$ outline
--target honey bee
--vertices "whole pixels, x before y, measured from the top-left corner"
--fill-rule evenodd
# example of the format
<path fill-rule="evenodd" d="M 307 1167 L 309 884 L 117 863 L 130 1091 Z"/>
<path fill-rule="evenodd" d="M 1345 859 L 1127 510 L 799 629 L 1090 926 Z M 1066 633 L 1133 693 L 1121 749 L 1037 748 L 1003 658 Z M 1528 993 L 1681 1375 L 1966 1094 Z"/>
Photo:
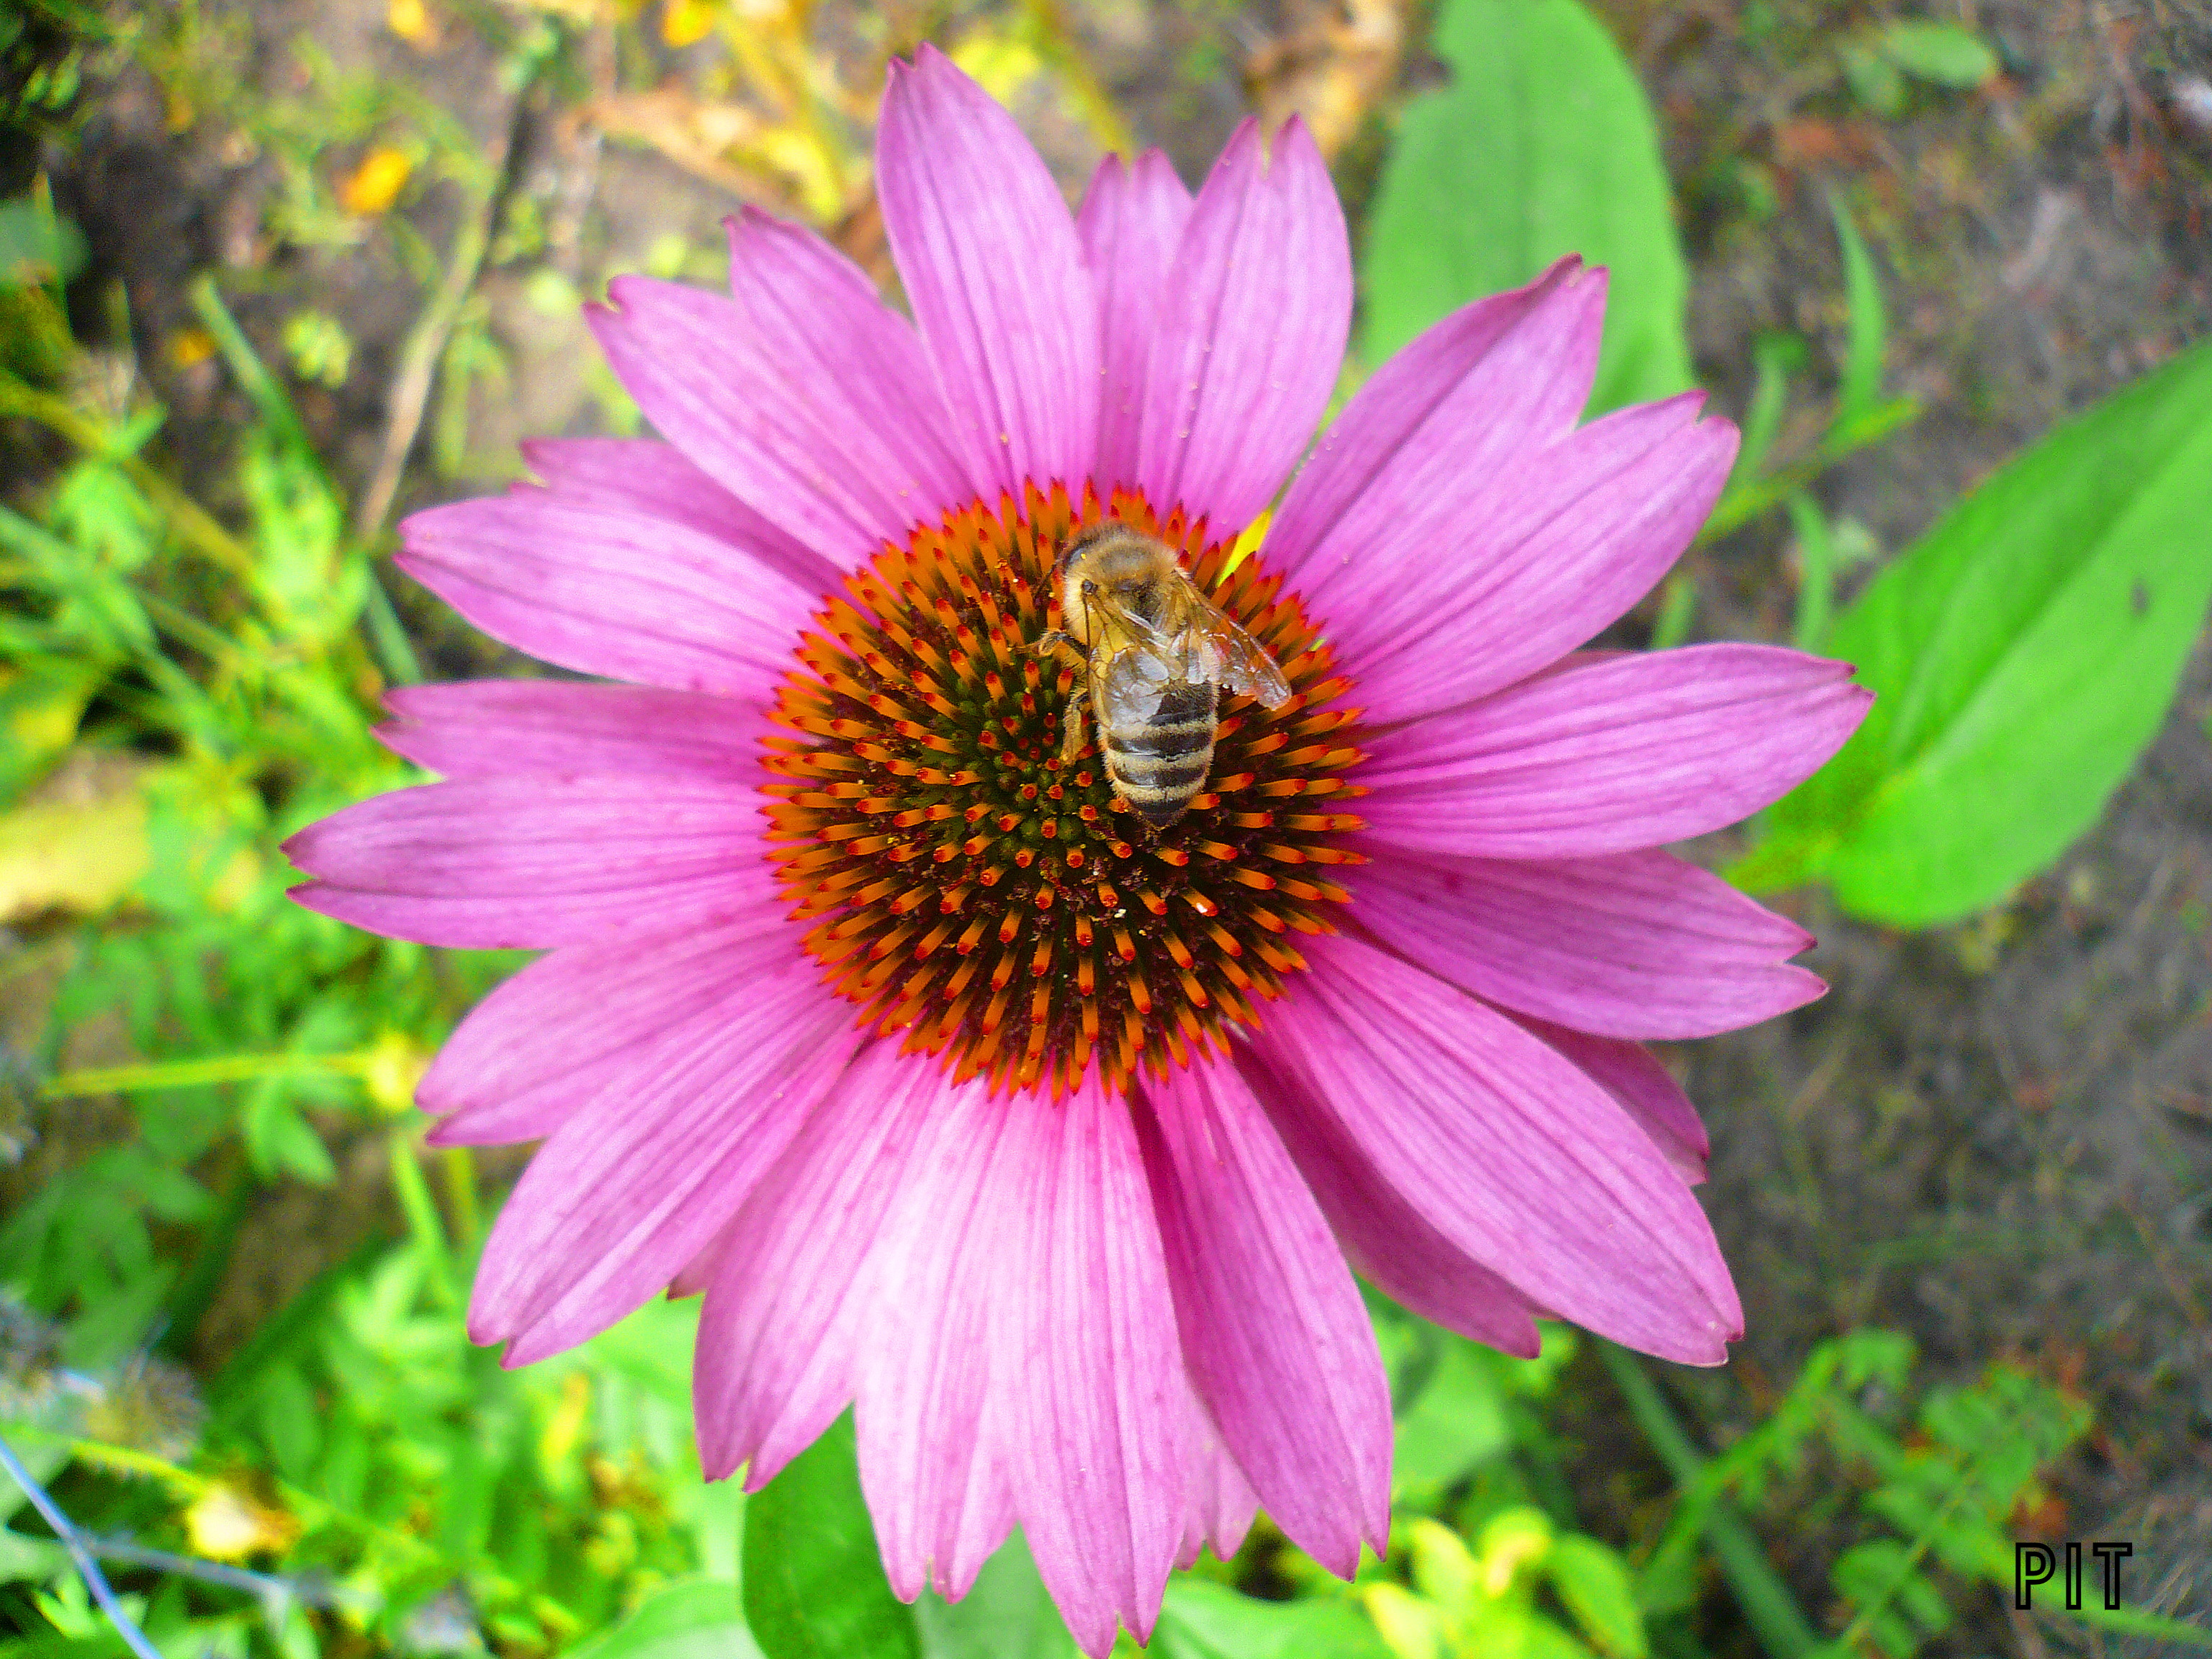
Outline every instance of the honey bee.
<path fill-rule="evenodd" d="M 1217 703 L 1221 690 L 1246 693 L 1270 709 L 1286 701 L 1291 690 L 1267 650 L 1203 596 L 1182 568 L 1172 549 L 1120 523 L 1109 522 L 1080 532 L 1062 550 L 1055 568 L 1065 627 L 1037 640 L 1034 649 L 1078 671 L 1078 684 L 1063 719 L 1062 760 L 1073 760 L 1085 744 L 1083 696 L 1086 691 L 1108 775 L 1117 795 L 1154 830 L 1166 827 L 1183 813 L 1208 776 L 1217 734 Z"/>

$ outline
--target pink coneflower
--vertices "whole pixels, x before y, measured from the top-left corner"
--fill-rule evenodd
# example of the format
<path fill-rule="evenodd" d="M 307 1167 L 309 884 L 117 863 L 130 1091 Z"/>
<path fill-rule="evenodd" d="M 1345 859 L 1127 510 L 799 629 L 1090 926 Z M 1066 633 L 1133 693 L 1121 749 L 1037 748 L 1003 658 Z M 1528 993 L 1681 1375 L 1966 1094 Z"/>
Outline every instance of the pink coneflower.
<path fill-rule="evenodd" d="M 1230 1553 L 1262 1504 L 1292 1540 L 1340 1573 L 1385 1537 L 1392 1425 L 1384 1375 L 1352 1269 L 1416 1312 L 1513 1353 L 1535 1352 L 1540 1312 L 1680 1362 L 1718 1363 L 1741 1322 L 1732 1281 L 1692 1192 L 1707 1150 L 1695 1113 L 1638 1039 L 1694 1037 L 1753 1023 L 1817 996 L 1802 931 L 1657 848 L 1732 823 L 1809 775 L 1854 728 L 1868 701 L 1839 665 L 1760 646 L 1576 655 L 1674 562 L 1722 487 L 1736 437 L 1691 394 L 1577 425 L 1596 362 L 1605 278 L 1574 262 L 1444 319 L 1380 370 L 1323 435 L 1249 557 L 1230 556 L 1304 455 L 1337 378 L 1353 292 L 1341 212 L 1305 131 L 1241 129 L 1194 201 L 1158 154 L 1102 164 L 1075 218 L 1009 116 L 927 48 L 886 92 L 877 176 L 913 325 L 817 236 L 752 212 L 732 224 L 733 298 L 627 277 L 592 322 L 616 371 L 666 441 L 556 441 L 527 452 L 540 483 L 413 517 L 403 564 L 487 633 L 552 664 L 632 684 L 493 681 L 398 692 L 392 746 L 452 781 L 362 803 L 295 838 L 302 903 L 380 933 L 447 946 L 550 948 L 464 1022 L 421 1086 L 445 1144 L 543 1140 L 484 1250 L 470 1328 L 520 1364 L 576 1344 L 664 1290 L 703 1291 L 696 1412 L 706 1469 L 762 1484 L 853 1404 L 863 1480 L 893 1586 L 957 1596 L 1017 1523 L 1079 1642 L 1093 1655 L 1152 1625 L 1168 1571 L 1206 1542 Z M 1121 807 L 1094 749 L 1060 761 L 1073 678 L 1031 647 L 1060 618 L 1050 573 L 1070 535 L 1113 516 L 1171 543 L 1197 588 L 1271 652 L 1292 692 L 1275 708 L 1229 697 L 1205 792 L 1158 833 Z"/>

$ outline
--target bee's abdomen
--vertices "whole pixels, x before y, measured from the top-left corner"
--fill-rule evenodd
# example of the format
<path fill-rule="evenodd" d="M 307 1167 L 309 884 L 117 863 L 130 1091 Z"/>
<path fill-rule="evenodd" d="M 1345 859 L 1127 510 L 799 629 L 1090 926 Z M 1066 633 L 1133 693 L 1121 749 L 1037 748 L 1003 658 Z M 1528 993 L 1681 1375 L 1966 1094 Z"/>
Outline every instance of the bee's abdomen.
<path fill-rule="evenodd" d="M 1178 817 L 1203 785 L 1210 770 L 1216 731 L 1216 690 L 1211 683 L 1174 684 L 1164 690 L 1152 719 L 1105 730 L 1103 745 L 1107 769 L 1116 789 L 1138 815 L 1157 829 Z"/>

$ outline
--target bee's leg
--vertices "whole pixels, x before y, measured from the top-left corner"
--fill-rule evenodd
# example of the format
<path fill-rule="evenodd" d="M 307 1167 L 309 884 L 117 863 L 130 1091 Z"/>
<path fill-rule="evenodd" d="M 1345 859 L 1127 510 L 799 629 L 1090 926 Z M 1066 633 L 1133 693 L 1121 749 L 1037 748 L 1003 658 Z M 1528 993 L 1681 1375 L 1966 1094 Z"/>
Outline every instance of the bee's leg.
<path fill-rule="evenodd" d="M 1061 714 L 1063 733 L 1060 757 L 1063 763 L 1073 763 L 1084 748 L 1086 738 L 1086 714 L 1089 699 L 1087 685 L 1081 678 L 1067 699 Z"/>

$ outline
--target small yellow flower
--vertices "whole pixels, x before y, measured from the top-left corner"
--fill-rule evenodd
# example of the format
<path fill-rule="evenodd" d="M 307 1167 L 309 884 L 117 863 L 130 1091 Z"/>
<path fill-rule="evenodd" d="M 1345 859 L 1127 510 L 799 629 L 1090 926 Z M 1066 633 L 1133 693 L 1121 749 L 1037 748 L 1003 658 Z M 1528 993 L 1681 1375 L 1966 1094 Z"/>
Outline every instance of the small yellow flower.
<path fill-rule="evenodd" d="M 196 1499 L 185 1512 L 185 1521 L 194 1553 L 217 1560 L 237 1560 L 258 1552 L 283 1553 L 299 1537 L 300 1522 L 287 1512 L 262 1504 L 249 1495 L 227 1484 L 217 1482 Z"/>
<path fill-rule="evenodd" d="M 167 343 L 167 354 L 172 367 L 179 370 L 189 369 L 210 358 L 217 349 L 214 338 L 205 330 L 189 326 L 170 336 Z"/>
<path fill-rule="evenodd" d="M 389 0 L 386 18 L 387 27 L 395 34 L 414 46 L 422 46 L 430 42 L 434 34 L 434 25 L 423 0 Z"/>
<path fill-rule="evenodd" d="M 416 1087 L 427 1069 L 430 1056 L 421 1046 L 402 1032 L 386 1030 L 376 1039 L 367 1057 L 362 1079 L 373 1101 L 381 1109 L 396 1116 L 412 1106 Z"/>
<path fill-rule="evenodd" d="M 339 199 L 346 212 L 362 216 L 375 216 L 392 208 L 412 173 L 412 162 L 404 152 L 388 146 L 371 150 L 340 188 Z"/>
<path fill-rule="evenodd" d="M 720 9 L 720 0 L 668 0 L 663 10 L 661 33 L 666 45 L 678 49 L 697 43 L 713 31 Z"/>

